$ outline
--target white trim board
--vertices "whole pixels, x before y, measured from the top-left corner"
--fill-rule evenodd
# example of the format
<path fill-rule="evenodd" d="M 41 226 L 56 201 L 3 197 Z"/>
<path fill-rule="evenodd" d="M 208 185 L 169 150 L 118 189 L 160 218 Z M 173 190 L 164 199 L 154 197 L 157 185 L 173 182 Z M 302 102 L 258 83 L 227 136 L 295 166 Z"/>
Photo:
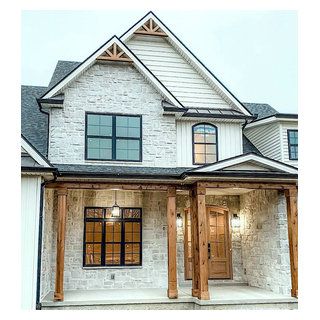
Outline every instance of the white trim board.
<path fill-rule="evenodd" d="M 298 174 L 298 169 L 283 163 L 254 154 L 247 154 L 238 157 L 232 158 L 228 160 L 223 160 L 219 162 L 215 163 L 211 165 L 206 165 L 192 170 L 192 172 L 211 172 L 221 170 L 228 170 L 229 167 L 234 166 L 241 164 L 254 162 L 256 166 L 259 165 L 263 168 L 267 168 L 279 171 L 283 171 L 287 173 Z"/>
<path fill-rule="evenodd" d="M 28 153 L 30 157 L 31 157 L 40 165 L 47 168 L 51 168 L 53 166 L 43 158 L 28 141 L 21 137 L 21 146 L 26 153 Z"/>
<path fill-rule="evenodd" d="M 244 130 L 247 129 L 253 128 L 258 126 L 263 125 L 270 124 L 274 122 L 284 122 L 282 121 L 291 122 L 298 122 L 298 119 L 288 118 L 284 118 L 273 116 L 259 120 L 254 121 L 250 123 L 245 126 Z"/>
<path fill-rule="evenodd" d="M 168 38 L 168 42 L 174 46 L 191 64 L 204 78 L 208 82 L 223 96 L 234 106 L 240 110 L 246 115 L 250 116 L 252 115 L 215 77 L 199 62 L 170 30 L 150 11 L 145 17 L 136 24 L 129 29 L 126 33 L 122 35 L 120 39 L 124 42 L 128 41 L 133 35 L 135 31 L 151 18 L 155 21 L 158 26 L 167 34 Z"/>
<path fill-rule="evenodd" d="M 62 92 L 63 88 L 73 80 L 81 74 L 96 62 L 96 58 L 98 57 L 113 44 L 116 43 L 125 53 L 133 62 L 136 68 L 142 75 L 146 77 L 149 81 L 163 97 L 167 98 L 172 105 L 184 108 L 181 104 L 166 88 L 138 59 L 121 41 L 115 36 L 114 36 L 86 60 L 75 69 L 69 75 L 50 90 L 41 98 L 44 99 L 48 99 Z M 119 63 L 124 63 L 123 61 Z"/>

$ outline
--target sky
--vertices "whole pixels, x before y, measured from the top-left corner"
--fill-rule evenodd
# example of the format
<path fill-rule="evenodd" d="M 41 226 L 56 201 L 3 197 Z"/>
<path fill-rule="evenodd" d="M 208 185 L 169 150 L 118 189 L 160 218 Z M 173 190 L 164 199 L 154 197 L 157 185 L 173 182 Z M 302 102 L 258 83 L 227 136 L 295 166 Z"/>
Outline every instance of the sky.
<path fill-rule="evenodd" d="M 158 10 L 154 12 L 175 34 L 228 88 L 240 101 L 245 102 L 268 103 L 280 112 L 291 113 L 298 113 L 298 62 L 297 15 L 295 11 L 181 11 Z M 118 11 L 22 11 L 21 49 L 22 77 L 22 84 L 47 86 L 49 82 L 53 71 L 58 60 L 82 61 L 86 58 L 113 35 L 120 36 L 143 16 L 148 12 L 142 10 Z"/>

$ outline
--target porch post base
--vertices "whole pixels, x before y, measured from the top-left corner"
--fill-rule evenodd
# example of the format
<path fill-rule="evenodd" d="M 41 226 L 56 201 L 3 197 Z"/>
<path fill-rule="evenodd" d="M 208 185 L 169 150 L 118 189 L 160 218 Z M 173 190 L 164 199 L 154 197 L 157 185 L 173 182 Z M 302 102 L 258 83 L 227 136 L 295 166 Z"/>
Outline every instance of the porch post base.
<path fill-rule="evenodd" d="M 178 298 L 178 290 L 176 289 L 168 289 L 167 291 L 167 295 L 169 299 L 174 299 Z"/>
<path fill-rule="evenodd" d="M 200 292 L 198 297 L 199 297 L 200 300 L 210 300 L 210 296 L 209 291 L 202 291 L 204 292 Z"/>
<path fill-rule="evenodd" d="M 199 295 L 199 290 L 197 289 L 192 289 L 192 296 L 194 297 L 198 297 Z"/>
<path fill-rule="evenodd" d="M 59 293 L 55 292 L 54 295 L 54 301 L 64 301 L 64 294 L 63 293 Z"/>
<path fill-rule="evenodd" d="M 298 290 L 296 290 L 292 289 L 291 292 L 291 296 L 297 298 L 298 298 Z"/>

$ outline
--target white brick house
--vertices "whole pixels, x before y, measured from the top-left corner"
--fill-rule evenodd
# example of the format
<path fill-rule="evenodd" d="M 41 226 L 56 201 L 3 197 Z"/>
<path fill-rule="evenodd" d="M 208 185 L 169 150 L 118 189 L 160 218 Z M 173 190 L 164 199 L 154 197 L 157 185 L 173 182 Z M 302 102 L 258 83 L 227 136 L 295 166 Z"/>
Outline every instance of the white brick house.
<path fill-rule="evenodd" d="M 81 63 L 59 61 L 48 87 L 22 87 L 22 132 L 51 166 L 54 178 L 44 180 L 43 207 L 39 243 L 38 293 L 37 308 L 120 308 L 139 305 L 143 308 L 170 308 L 217 308 L 216 285 L 258 288 L 276 296 L 265 303 L 283 302 L 282 307 L 294 308 L 298 294 L 297 279 L 297 139 L 297 115 L 287 115 L 284 121 L 271 106 L 240 102 L 151 11 L 119 38 L 114 36 Z M 130 290 L 136 292 L 167 289 L 167 293 L 150 302 L 151 296 L 145 300 L 116 302 L 108 299 L 93 302 L 89 295 L 102 296 L 109 293 Z M 259 301 L 250 300 L 234 303 L 235 307 L 259 308 Z M 265 138 L 274 135 L 284 136 L 283 130 L 291 130 L 295 133 L 279 140 Z M 30 165 L 23 165 L 22 172 L 32 172 Z M 80 301 L 72 300 L 78 293 L 85 297 Z M 269 122 L 278 124 L 274 129 Z"/>

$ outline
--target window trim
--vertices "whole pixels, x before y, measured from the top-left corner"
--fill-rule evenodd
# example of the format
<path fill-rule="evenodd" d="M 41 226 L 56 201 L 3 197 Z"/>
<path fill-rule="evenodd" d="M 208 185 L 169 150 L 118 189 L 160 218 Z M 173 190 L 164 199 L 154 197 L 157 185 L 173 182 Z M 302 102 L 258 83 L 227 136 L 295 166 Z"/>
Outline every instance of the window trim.
<path fill-rule="evenodd" d="M 287 138 L 288 142 L 287 144 L 288 148 L 289 160 L 296 161 L 298 161 L 298 156 L 297 158 L 293 158 L 291 152 L 291 148 L 289 147 L 293 146 L 296 146 L 298 149 L 298 143 L 296 144 L 291 144 L 290 141 L 290 132 L 297 132 L 298 134 L 298 129 L 287 129 Z"/>
<path fill-rule="evenodd" d="M 105 210 L 113 207 L 85 206 L 83 213 L 84 213 L 83 220 L 83 258 L 82 265 L 83 269 L 99 269 L 118 268 L 123 269 L 127 268 L 142 267 L 142 257 L 143 259 L 142 250 L 142 223 L 143 211 L 141 207 L 120 207 L 121 211 L 121 218 L 86 218 L 86 213 L 87 209 L 102 209 L 105 217 Z M 86 221 L 94 221 L 92 222 L 103 221 L 102 227 L 101 250 L 101 265 L 89 265 L 85 263 L 86 259 Z M 121 240 L 120 245 L 121 249 L 120 256 L 120 265 L 109 265 L 105 264 L 105 250 L 106 246 L 105 237 L 105 221 L 110 221 L 114 222 L 121 221 Z M 125 259 L 125 231 L 124 233 L 125 226 L 124 222 L 140 222 L 140 255 L 140 264 L 129 264 L 127 265 L 124 263 Z M 122 218 L 122 209 L 140 209 L 140 218 Z"/>
<path fill-rule="evenodd" d="M 199 122 L 201 123 L 197 123 L 192 126 L 192 161 L 193 165 L 201 165 L 212 164 L 219 161 L 218 144 L 218 127 L 215 125 L 211 123 L 205 122 Z M 216 161 L 211 163 L 196 163 L 195 160 L 195 147 L 194 149 L 195 144 L 201 144 L 199 143 L 195 143 L 194 140 L 194 130 L 197 125 L 208 125 L 214 127 L 216 131 L 216 143 L 204 143 L 207 144 L 212 145 L 216 145 Z"/>
<path fill-rule="evenodd" d="M 88 112 L 86 110 L 85 115 L 85 155 L 84 153 L 85 160 L 92 161 L 115 162 L 143 162 L 142 155 L 143 155 L 142 150 L 142 139 L 143 141 L 142 132 L 142 114 L 136 114 L 110 113 Z M 88 137 L 88 115 L 99 115 L 112 116 L 112 136 L 110 137 L 97 136 L 91 135 Z M 122 137 L 116 138 L 116 117 L 118 116 L 135 117 L 140 118 L 140 138 L 126 137 Z M 137 160 L 120 160 L 116 159 L 116 139 L 131 140 L 136 140 L 140 142 L 139 159 Z M 112 159 L 106 159 L 88 158 L 88 138 L 95 138 L 110 139 L 111 141 L 111 153 Z"/>

